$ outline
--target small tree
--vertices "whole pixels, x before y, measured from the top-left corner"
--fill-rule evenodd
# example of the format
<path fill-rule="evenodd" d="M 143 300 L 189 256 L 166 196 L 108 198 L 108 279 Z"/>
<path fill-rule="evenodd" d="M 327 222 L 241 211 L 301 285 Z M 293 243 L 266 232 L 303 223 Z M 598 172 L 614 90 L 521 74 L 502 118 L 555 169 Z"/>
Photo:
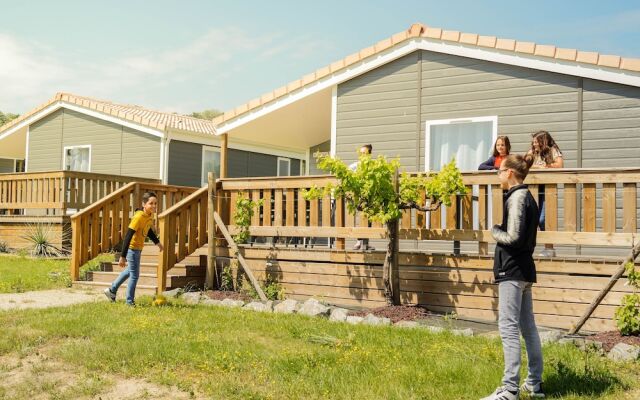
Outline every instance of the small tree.
<path fill-rule="evenodd" d="M 453 195 L 467 193 L 454 159 L 437 173 L 423 173 L 412 176 L 404 172 L 398 176 L 400 164 L 397 159 L 389 161 L 382 154 L 375 159 L 366 154 L 361 155 L 356 168 L 352 170 L 340 159 L 317 153 L 318 167 L 334 175 L 338 180 L 337 185 L 329 185 L 322 190 L 315 187 L 305 193 L 306 199 L 315 199 L 330 194 L 337 198 L 344 198 L 349 212 L 354 213 L 359 210 L 371 221 L 382 223 L 386 227 L 387 249 L 383 269 L 383 280 L 385 288 L 385 297 L 389 303 L 393 304 L 394 291 L 390 277 L 393 260 L 397 251 L 398 235 L 398 222 L 404 210 L 416 209 L 422 211 L 436 211 L 441 204 L 449 206 Z"/>

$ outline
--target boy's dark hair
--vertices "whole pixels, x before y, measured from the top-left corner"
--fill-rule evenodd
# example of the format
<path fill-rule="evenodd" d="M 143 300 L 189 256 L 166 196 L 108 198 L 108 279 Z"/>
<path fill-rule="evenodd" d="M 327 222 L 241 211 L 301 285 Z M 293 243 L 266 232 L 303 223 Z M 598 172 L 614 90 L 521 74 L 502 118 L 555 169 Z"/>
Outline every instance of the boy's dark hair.
<path fill-rule="evenodd" d="M 361 148 L 366 148 L 368 152 L 368 154 L 371 154 L 372 152 L 372 145 L 370 144 L 364 144 L 366 145 L 362 145 Z"/>
<path fill-rule="evenodd" d="M 525 179 L 533 162 L 533 156 L 530 155 L 524 156 L 517 154 L 513 154 L 506 157 L 502 164 L 506 169 L 511 169 L 514 173 L 518 179 L 523 180 Z"/>
<path fill-rule="evenodd" d="M 153 192 L 148 191 L 143 194 L 142 199 L 143 204 L 146 204 L 149 200 L 149 199 L 153 197 L 157 198 L 157 195 Z"/>
<path fill-rule="evenodd" d="M 511 147 L 510 142 L 508 136 L 502 135 L 503 136 L 498 136 L 494 144 L 493 155 L 494 157 L 498 157 L 500 155 L 497 149 L 497 141 L 502 139 L 506 149 L 506 154 L 509 155 Z"/>

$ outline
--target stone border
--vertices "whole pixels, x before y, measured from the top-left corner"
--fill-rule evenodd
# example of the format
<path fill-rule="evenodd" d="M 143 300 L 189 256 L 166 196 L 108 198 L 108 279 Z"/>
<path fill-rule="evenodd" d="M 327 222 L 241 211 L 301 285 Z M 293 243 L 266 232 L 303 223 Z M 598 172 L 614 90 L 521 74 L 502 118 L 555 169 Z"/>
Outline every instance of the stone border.
<path fill-rule="evenodd" d="M 402 321 L 392 324 L 390 319 L 378 317 L 370 313 L 364 317 L 349 315 L 349 309 L 326 305 L 314 298 L 310 298 L 303 302 L 291 299 L 280 301 L 269 301 L 265 302 L 255 301 L 246 303 L 241 300 L 234 300 L 230 299 L 218 300 L 210 299 L 201 292 L 192 292 L 182 293 L 179 288 L 163 293 L 164 297 L 180 298 L 187 304 L 195 305 L 218 306 L 261 312 L 291 314 L 295 313 L 312 317 L 324 317 L 333 322 L 341 322 L 355 325 L 390 326 L 407 329 L 423 329 L 433 333 L 449 332 L 454 335 L 470 337 L 476 335 L 472 328 L 462 329 L 451 329 L 419 323 L 415 321 Z M 603 350 L 603 343 L 586 338 L 565 336 L 563 332 L 556 330 L 540 331 L 540 339 L 542 344 L 554 343 L 574 345 L 580 349 L 594 351 L 616 362 L 636 361 L 640 360 L 640 346 L 636 346 L 620 343 L 613 347 L 608 354 Z M 498 332 L 488 332 L 478 336 L 493 337 L 499 337 Z"/>

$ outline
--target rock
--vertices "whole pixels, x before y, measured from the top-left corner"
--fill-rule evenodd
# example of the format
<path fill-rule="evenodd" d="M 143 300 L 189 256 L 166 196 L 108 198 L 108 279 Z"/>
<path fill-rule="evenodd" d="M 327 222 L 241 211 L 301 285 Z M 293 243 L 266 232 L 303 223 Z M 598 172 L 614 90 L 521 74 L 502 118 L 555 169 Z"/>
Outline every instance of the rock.
<path fill-rule="evenodd" d="M 432 326 L 428 325 L 424 327 L 426 328 L 425 329 L 433 333 L 441 333 L 445 331 L 445 328 L 437 326 Z"/>
<path fill-rule="evenodd" d="M 171 290 L 162 292 L 162 295 L 166 297 L 167 298 L 176 298 L 180 296 L 181 293 L 182 295 L 182 288 L 178 288 Z"/>
<path fill-rule="evenodd" d="M 618 362 L 633 361 L 638 360 L 640 356 L 640 347 L 631 345 L 624 343 L 619 343 L 611 349 L 607 356 L 610 359 Z"/>
<path fill-rule="evenodd" d="M 348 312 L 348 310 L 341 308 L 336 307 L 331 309 L 330 314 L 329 320 L 331 321 L 338 322 L 342 322 L 346 320 Z"/>
<path fill-rule="evenodd" d="M 201 300 L 201 293 L 199 292 L 187 292 L 189 293 L 185 293 L 181 296 L 185 303 L 190 304 L 198 304 Z"/>
<path fill-rule="evenodd" d="M 557 342 L 564 336 L 562 332 L 555 330 L 550 330 L 548 331 L 543 331 L 539 333 L 540 340 L 542 345 L 549 343 L 553 343 Z"/>
<path fill-rule="evenodd" d="M 458 336 L 463 336 L 470 337 L 474 335 L 474 333 L 472 329 L 470 328 L 466 328 L 468 329 L 460 329 L 452 330 L 452 334 Z"/>
<path fill-rule="evenodd" d="M 310 316 L 326 316 L 329 314 L 330 308 L 322 304 L 315 299 L 311 298 L 304 302 L 302 306 L 298 311 L 299 314 Z"/>
<path fill-rule="evenodd" d="M 563 337 L 558 340 L 559 345 L 560 344 L 568 344 L 573 345 L 579 348 L 584 348 L 585 339 L 576 337 Z"/>
<path fill-rule="evenodd" d="M 491 339 L 500 339 L 500 333 L 497 331 L 490 331 L 480 334 L 479 336 L 485 337 Z"/>
<path fill-rule="evenodd" d="M 352 324 L 360 324 L 363 320 L 364 319 L 363 317 L 355 316 L 347 316 L 346 321 L 347 323 Z"/>
<path fill-rule="evenodd" d="M 269 301 L 265 303 L 259 302 L 252 302 L 247 304 L 242 308 L 246 309 L 259 312 L 273 312 L 272 303 L 273 302 Z"/>
<path fill-rule="evenodd" d="M 604 355 L 604 351 L 602 342 L 586 339 L 584 342 L 583 350 L 589 350 L 594 351 L 603 355 Z"/>
<path fill-rule="evenodd" d="M 414 321 L 400 321 L 394 324 L 394 326 L 401 328 L 409 328 L 411 329 L 420 327 L 420 324 L 418 322 Z"/>
<path fill-rule="evenodd" d="M 376 326 L 381 325 L 390 325 L 391 323 L 390 319 L 388 318 L 384 318 L 376 317 L 375 315 L 371 314 L 367 314 L 364 318 L 361 323 L 367 325 L 372 325 Z"/>
<path fill-rule="evenodd" d="M 222 305 L 222 301 L 209 298 L 204 298 L 206 299 L 202 299 L 200 302 L 201 305 L 212 306 L 220 306 Z"/>
<path fill-rule="evenodd" d="M 233 300 L 228 298 L 223 300 L 222 299 L 221 305 L 226 307 L 233 308 L 238 308 L 243 306 L 244 304 L 245 303 L 241 300 Z"/>
<path fill-rule="evenodd" d="M 290 314 L 295 312 L 298 304 L 299 303 L 295 300 L 291 299 L 287 299 L 279 303 L 273 307 L 273 311 L 276 313 L 281 313 Z"/>

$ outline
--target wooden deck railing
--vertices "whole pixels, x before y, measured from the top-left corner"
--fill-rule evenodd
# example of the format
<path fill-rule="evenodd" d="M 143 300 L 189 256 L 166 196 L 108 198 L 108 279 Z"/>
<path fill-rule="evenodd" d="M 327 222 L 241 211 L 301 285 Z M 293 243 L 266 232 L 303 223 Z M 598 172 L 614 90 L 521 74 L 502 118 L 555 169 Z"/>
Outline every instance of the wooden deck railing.
<path fill-rule="evenodd" d="M 134 209 L 142 206 L 141 197 L 145 191 L 154 191 L 158 197 L 158 214 L 162 213 L 165 209 L 169 208 L 197 190 L 197 188 L 165 185 L 152 183 L 136 182 L 131 182 L 75 214 L 71 217 L 72 239 L 71 277 L 73 281 L 78 280 L 80 266 L 103 252 L 111 251 L 117 244 L 121 242 L 127 228 Z"/>
<path fill-rule="evenodd" d="M 558 169 L 554 170 L 532 170 L 525 182 L 536 199 L 541 190 L 545 192 L 546 230 L 538 234 L 538 242 L 570 245 L 631 247 L 636 239 L 637 219 L 637 184 L 640 180 L 640 169 Z M 314 186 L 323 187 L 336 179 L 330 176 L 303 177 L 223 179 L 221 189 L 217 194 L 227 201 L 221 203 L 220 213 L 228 224 L 235 208 L 235 201 L 241 192 L 255 200 L 264 199 L 263 205 L 253 218 L 250 230 L 252 236 L 287 237 L 337 237 L 337 248 L 344 248 L 344 238 L 384 238 L 385 230 L 377 223 L 369 227 L 363 215 L 349 215 L 342 199 L 333 200 L 328 196 L 320 200 L 306 201 L 303 196 L 303 190 Z M 449 207 L 433 212 L 405 211 L 400 224 L 400 239 L 406 239 L 478 242 L 478 253 L 486 254 L 489 242 L 493 242 L 490 232 L 491 226 L 500 222 L 502 217 L 502 191 L 498 186 L 495 172 L 479 172 L 463 173 L 463 179 L 469 190 L 467 195 L 457 197 Z M 235 233 L 238 229 L 229 223 L 230 232 Z"/>
<path fill-rule="evenodd" d="M 51 171 L 53 172 L 21 173 L 0 174 L 0 211 L 5 210 L 41 209 L 53 215 L 65 215 L 68 209 L 80 209 L 86 207 L 130 182 L 134 181 L 150 183 L 159 183 L 159 180 L 71 171 Z"/>
<path fill-rule="evenodd" d="M 158 293 L 162 292 L 166 287 L 166 273 L 177 263 L 183 260 L 197 249 L 207 243 L 208 188 L 206 186 L 191 194 L 162 213 L 158 215 L 160 239 L 164 246 L 164 250 L 160 254 L 157 272 L 158 284 Z"/>

